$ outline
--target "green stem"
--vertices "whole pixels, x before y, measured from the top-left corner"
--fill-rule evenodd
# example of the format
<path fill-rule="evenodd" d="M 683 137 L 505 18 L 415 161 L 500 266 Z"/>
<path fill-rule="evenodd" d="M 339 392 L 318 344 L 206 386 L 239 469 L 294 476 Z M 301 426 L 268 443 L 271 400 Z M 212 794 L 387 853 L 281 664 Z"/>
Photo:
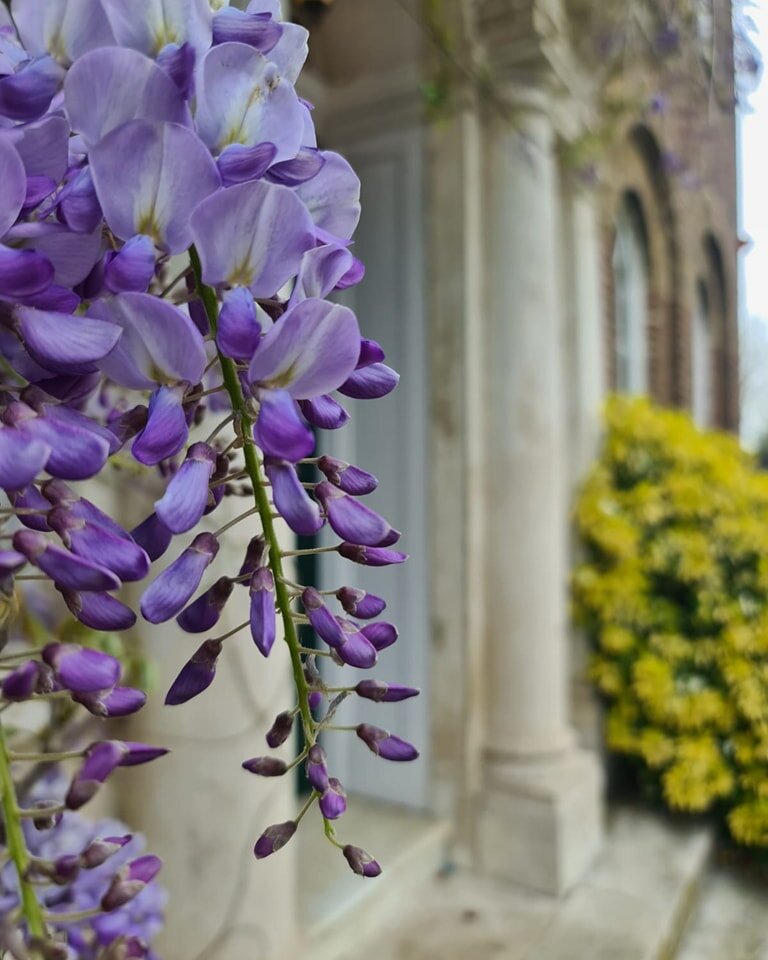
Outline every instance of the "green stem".
<path fill-rule="evenodd" d="M 9 855 L 13 863 L 17 874 L 20 893 L 22 914 L 26 920 L 30 936 L 45 940 L 46 932 L 42 909 L 33 887 L 26 879 L 30 858 L 23 833 L 20 813 L 11 772 L 11 761 L 4 730 L 0 723 L 0 789 L 2 793 L 1 804 L 6 836 L 5 840 Z"/>
<path fill-rule="evenodd" d="M 291 599 L 284 582 L 281 551 L 274 525 L 271 506 L 253 438 L 251 418 L 241 388 L 237 370 L 233 361 L 219 353 L 219 359 L 226 391 L 244 439 L 243 452 L 246 472 L 251 482 L 256 510 L 261 520 L 263 535 L 268 546 L 269 563 L 275 582 L 275 599 L 283 624 L 285 641 L 289 649 L 291 664 L 305 740 L 308 747 L 312 746 L 317 739 L 309 702 L 309 690 L 304 674 L 299 641 L 290 606 Z M 198 294 L 204 305 L 212 333 L 216 334 L 218 327 L 218 305 L 214 290 L 203 283 L 201 265 L 197 252 L 193 246 L 190 250 L 190 260 L 195 277 Z"/>

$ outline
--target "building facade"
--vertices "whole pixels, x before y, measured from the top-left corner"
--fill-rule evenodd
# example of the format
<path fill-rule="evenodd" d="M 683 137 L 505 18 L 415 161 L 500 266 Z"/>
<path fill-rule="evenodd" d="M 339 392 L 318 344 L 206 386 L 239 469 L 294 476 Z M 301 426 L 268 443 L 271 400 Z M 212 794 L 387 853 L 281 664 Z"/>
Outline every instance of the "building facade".
<path fill-rule="evenodd" d="M 592 721 L 581 721 L 578 655 L 568 624 L 569 512 L 574 489 L 595 453 L 606 390 L 649 394 L 664 403 L 690 407 L 702 425 L 738 428 L 736 301 L 736 193 L 730 4 L 722 0 L 692 4 L 688 27 L 663 60 L 626 57 L 626 70 L 607 76 L 599 52 L 601 3 L 582 0 L 335 0 L 294 4 L 293 14 L 311 28 L 311 54 L 301 95 L 313 102 L 322 146 L 345 154 L 361 177 L 363 213 L 354 251 L 368 265 L 365 282 L 346 295 L 366 334 L 379 340 L 402 377 L 400 388 L 373 412 L 361 403 L 331 452 L 375 472 L 382 485 L 370 502 L 401 529 L 411 562 L 376 579 L 402 640 L 383 656 L 376 675 L 422 687 L 422 696 L 391 712 L 381 704 L 376 722 L 421 745 L 419 764 L 386 766 L 351 741 L 333 745 L 332 766 L 350 793 L 350 810 L 339 828 L 343 839 L 373 850 L 387 870 L 377 882 L 358 881 L 310 820 L 276 858 L 257 864 L 250 851 L 262 825 L 287 819 L 296 800 L 288 780 L 256 782 L 238 770 L 241 759 L 261 752 L 261 732 L 288 695 L 287 664 L 229 660 L 217 681 L 218 695 L 172 715 L 172 759 L 136 772 L 119 801 L 156 850 L 174 849 L 166 878 L 174 903 L 163 955 L 169 960 L 234 960 L 241 957 L 344 957 L 367 929 L 392 921 L 404 899 L 448 863 L 468 867 L 557 895 L 578 881 L 601 846 L 604 805 L 601 762 Z M 145 636 L 165 686 L 185 657 L 184 638 L 164 628 L 162 637 Z M 131 729 L 142 740 L 159 727 L 158 706 L 152 702 Z M 336 585 L 337 571 L 329 561 L 314 571 L 318 585 Z M 646 4 L 633 3 L 642 28 Z M 227 608 L 234 625 L 243 611 Z M 583 146 L 597 140 L 587 162 Z"/>

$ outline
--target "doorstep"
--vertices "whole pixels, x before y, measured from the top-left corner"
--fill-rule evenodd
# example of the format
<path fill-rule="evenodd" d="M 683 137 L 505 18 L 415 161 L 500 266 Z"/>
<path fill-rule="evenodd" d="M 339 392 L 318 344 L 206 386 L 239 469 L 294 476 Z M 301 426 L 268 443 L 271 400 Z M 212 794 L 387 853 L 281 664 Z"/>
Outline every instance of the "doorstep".
<path fill-rule="evenodd" d="M 556 898 L 528 892 L 521 888 L 464 871 L 440 876 L 419 884 L 398 869 L 393 877 L 398 889 L 381 890 L 382 909 L 366 920 L 367 938 L 362 934 L 356 910 L 337 928 L 332 954 L 308 950 L 308 960 L 353 960 L 362 956 L 383 960 L 671 960 L 692 912 L 713 845 L 711 830 L 697 825 L 683 825 L 635 808 L 620 808 L 610 815 L 604 848 L 586 877 L 567 896 Z"/>

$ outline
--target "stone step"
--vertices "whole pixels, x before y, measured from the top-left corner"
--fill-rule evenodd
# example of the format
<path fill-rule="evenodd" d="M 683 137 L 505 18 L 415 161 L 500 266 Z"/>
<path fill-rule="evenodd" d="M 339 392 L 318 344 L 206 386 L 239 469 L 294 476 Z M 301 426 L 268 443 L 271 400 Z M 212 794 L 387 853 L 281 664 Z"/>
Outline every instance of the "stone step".
<path fill-rule="evenodd" d="M 693 909 L 712 848 L 712 833 L 698 826 L 673 823 L 644 811 L 620 809 L 610 817 L 605 846 L 587 876 L 565 897 L 553 898 L 461 870 L 435 878 L 416 887 L 407 882 L 399 897 L 391 887 L 386 891 L 387 909 L 376 916 L 373 936 L 364 937 L 365 925 L 355 909 L 338 921 L 347 928 L 346 950 L 340 937 L 334 960 L 353 960 L 366 955 L 381 960 L 672 960 Z M 733 960 L 726 954 L 705 960 Z M 328 956 L 309 950 L 313 960 Z M 361 934 L 350 943 L 350 929 Z"/>

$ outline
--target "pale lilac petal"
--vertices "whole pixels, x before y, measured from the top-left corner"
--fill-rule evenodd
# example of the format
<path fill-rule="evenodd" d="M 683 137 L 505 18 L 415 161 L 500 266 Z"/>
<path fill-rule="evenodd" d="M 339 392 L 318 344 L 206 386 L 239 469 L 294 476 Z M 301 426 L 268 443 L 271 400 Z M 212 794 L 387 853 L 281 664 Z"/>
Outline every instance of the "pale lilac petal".
<path fill-rule="evenodd" d="M 258 445 L 266 455 L 295 463 L 313 452 L 316 440 L 312 432 L 300 417 L 295 402 L 287 390 L 266 390 L 261 395 L 258 416 L 255 426 L 255 438 Z"/>
<path fill-rule="evenodd" d="M 49 312 L 26 307 L 19 307 L 16 312 L 18 327 L 27 349 L 32 357 L 44 367 L 58 373 L 86 373 L 94 370 L 94 364 L 112 350 L 123 332 L 119 326 L 87 317 Z"/>
<path fill-rule="evenodd" d="M 35 438 L 48 444 L 51 449 L 45 468 L 52 476 L 67 480 L 81 480 L 88 479 L 100 471 L 110 454 L 110 443 L 94 431 L 74 422 L 68 422 L 62 415 L 54 416 L 58 412 L 57 408 L 53 408 L 44 415 L 26 421 L 24 428 Z"/>
<path fill-rule="evenodd" d="M 304 399 L 326 394 L 340 386 L 354 370 L 359 356 L 360 333 L 356 317 L 349 308 L 314 298 L 301 301 L 280 318 L 266 334 L 252 360 L 249 369 L 249 380 L 268 388 L 285 389 L 297 398 Z"/>
<path fill-rule="evenodd" d="M 160 387 L 152 395 L 150 400 L 147 424 L 132 446 L 132 454 L 140 462 L 146 465 L 154 465 L 178 453 L 186 442 L 189 430 L 182 404 L 183 394 L 179 388 Z"/>
<path fill-rule="evenodd" d="M 200 54 L 211 45 L 213 16 L 209 0 L 142 0 L 140 12 L 124 0 L 101 0 L 118 44 L 138 50 L 151 56 L 156 54 L 169 43 L 180 44 L 187 42 Z"/>
<path fill-rule="evenodd" d="M 100 227 L 90 234 L 72 232 L 65 224 L 46 222 L 32 222 L 25 224 L 21 224 L 12 230 L 8 239 L 12 238 L 38 254 L 46 257 L 52 264 L 54 269 L 53 280 L 58 285 L 71 288 L 84 280 L 89 274 L 100 257 L 102 248 L 102 235 Z"/>
<path fill-rule="evenodd" d="M 125 124 L 108 135 L 91 151 L 90 162 L 96 190 L 110 228 L 121 239 L 126 240 L 137 234 L 147 234 L 159 247 L 172 254 L 184 253 L 191 243 L 189 224 L 190 213 L 199 203 L 221 186 L 217 166 L 204 146 L 192 131 L 177 124 L 137 120 Z"/>
<path fill-rule="evenodd" d="M 281 38 L 268 54 L 269 59 L 276 64 L 282 76 L 290 83 L 296 82 L 308 55 L 308 40 L 309 34 L 305 27 L 285 21 Z"/>
<path fill-rule="evenodd" d="M 351 238 L 357 226 L 360 215 L 360 181 L 347 161 L 338 154 L 331 152 L 324 152 L 325 163 L 322 169 L 315 177 L 296 188 L 296 192 L 306 205 L 316 226 L 326 232 L 344 240 Z"/>
<path fill-rule="evenodd" d="M 17 219 L 25 199 L 26 191 L 26 171 L 20 155 L 8 139 L 0 137 L 0 182 L 2 186 L 0 193 L 0 237 L 4 236 Z"/>
<path fill-rule="evenodd" d="M 35 55 L 49 53 L 67 65 L 94 48 L 115 44 L 115 39 L 106 17 L 100 0 L 13 0 L 12 9 L 14 20 L 25 48 Z"/>
<path fill-rule="evenodd" d="M 154 276 L 156 261 L 154 244 L 148 236 L 138 235 L 128 240 L 118 252 L 108 254 L 104 272 L 104 284 L 112 293 L 137 292 L 146 292 Z"/>
<path fill-rule="evenodd" d="M 158 382 L 172 383 L 176 382 L 197 383 L 201 380 L 207 361 L 202 337 L 190 318 L 177 307 L 148 294 L 129 292 L 92 305 L 88 315 L 119 325 L 124 331 L 116 347 L 99 365 L 106 375 L 122 386 L 135 389 L 150 389 Z"/>
<path fill-rule="evenodd" d="M 64 85 L 66 110 L 73 130 L 81 134 L 87 145 L 96 144 L 110 132 L 126 122 L 138 119 L 183 123 L 187 122 L 188 112 L 183 97 L 173 82 L 157 64 L 137 51 L 118 47 L 105 47 L 91 51 L 79 59 L 68 72 Z"/>
<path fill-rule="evenodd" d="M 239 144 L 234 144 L 226 147 L 217 159 L 217 166 L 224 186 L 231 186 L 235 184 L 251 181 L 262 177 L 272 164 L 277 153 L 277 148 L 273 143 L 264 142 L 253 146 L 246 146 Z"/>
<path fill-rule="evenodd" d="M 255 298 L 273 297 L 287 281 L 297 275 L 304 252 L 315 245 L 311 220 L 305 208 L 291 189 L 259 181 L 252 181 L 222 190 L 209 197 L 196 207 L 190 221 L 194 242 L 201 258 L 204 282 L 211 285 L 249 286 Z"/>
<path fill-rule="evenodd" d="M 308 251 L 303 255 L 300 271 L 290 301 L 291 306 L 302 300 L 309 298 L 325 298 L 353 268 L 356 261 L 351 252 L 342 246 L 331 244 L 324 244 Z"/>
<path fill-rule="evenodd" d="M 0 297 L 11 299 L 25 298 L 45 291 L 54 280 L 54 269 L 47 257 L 35 251 L 14 249 L 0 244 Z"/>
<path fill-rule="evenodd" d="M 44 176 L 27 176 L 27 182 L 25 199 L 23 205 L 23 211 L 26 216 L 36 209 L 47 198 L 57 189 L 57 183 L 52 178 Z"/>
<path fill-rule="evenodd" d="M 197 93 L 196 124 L 201 139 L 216 153 L 233 144 L 252 146 L 268 142 L 275 146 L 277 162 L 295 157 L 301 147 L 304 126 L 303 111 L 292 84 L 281 77 L 278 67 L 254 48 L 241 43 L 224 43 L 208 50 L 202 62 Z"/>
<path fill-rule="evenodd" d="M 299 479 L 293 464 L 284 461 L 266 460 L 265 469 L 272 488 L 271 492 L 274 505 L 290 528 L 301 536 L 312 536 L 324 525 L 318 503 L 311 498 Z"/>
<path fill-rule="evenodd" d="M 64 116 L 50 115 L 38 121 L 13 129 L 10 134 L 12 140 L 22 160 L 27 176 L 46 176 L 57 182 L 61 181 L 68 167 L 68 150 L 69 126 Z M 4 232 L 0 222 L 0 236 Z M 4 193 L 3 199 L 7 204 L 7 198 Z"/>

